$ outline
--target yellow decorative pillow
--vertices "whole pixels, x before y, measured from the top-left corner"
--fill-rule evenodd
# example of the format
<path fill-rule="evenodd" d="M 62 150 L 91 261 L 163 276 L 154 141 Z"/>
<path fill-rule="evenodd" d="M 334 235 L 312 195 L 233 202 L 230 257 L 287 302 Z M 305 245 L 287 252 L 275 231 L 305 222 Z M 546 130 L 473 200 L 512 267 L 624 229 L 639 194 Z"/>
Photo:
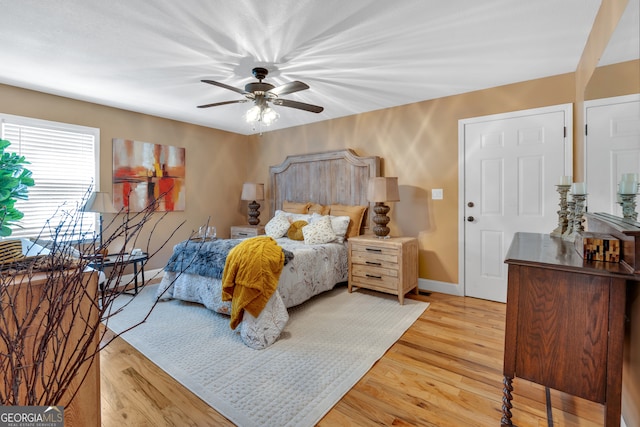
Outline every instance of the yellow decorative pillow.
<path fill-rule="evenodd" d="M 308 213 L 311 214 L 316 213 L 321 215 L 325 215 L 329 214 L 330 210 L 330 206 L 328 205 L 322 205 L 317 203 L 313 203 L 312 205 L 311 203 L 308 209 Z"/>
<path fill-rule="evenodd" d="M 306 221 L 300 220 L 292 223 L 289 228 L 287 233 L 287 237 L 292 240 L 297 240 L 301 241 L 305 239 L 302 232 L 302 228 L 308 224 Z"/>
<path fill-rule="evenodd" d="M 350 216 L 350 221 L 346 236 L 347 238 L 350 237 L 359 236 L 361 227 L 364 216 L 368 206 L 359 206 L 343 205 L 335 204 L 330 206 L 330 214 L 333 216 Z"/>
<path fill-rule="evenodd" d="M 308 212 L 309 206 L 312 204 L 308 202 L 304 203 L 292 202 L 288 201 L 284 201 L 283 203 L 282 210 L 290 213 L 307 214 Z"/>

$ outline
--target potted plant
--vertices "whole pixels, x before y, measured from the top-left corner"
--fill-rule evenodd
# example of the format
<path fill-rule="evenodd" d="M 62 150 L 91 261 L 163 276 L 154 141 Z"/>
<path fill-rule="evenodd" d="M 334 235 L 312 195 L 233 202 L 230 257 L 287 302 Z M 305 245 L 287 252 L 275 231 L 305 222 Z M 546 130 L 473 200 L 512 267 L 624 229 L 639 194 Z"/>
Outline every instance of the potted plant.
<path fill-rule="evenodd" d="M 24 166 L 29 163 L 24 157 L 14 153 L 10 153 L 5 151 L 11 144 L 9 140 L 0 139 L 0 237 L 7 237 L 11 235 L 12 231 L 9 226 L 23 218 L 24 214 L 14 207 L 15 203 L 18 199 L 28 199 L 28 187 L 33 186 L 34 182 L 31 171 Z"/>

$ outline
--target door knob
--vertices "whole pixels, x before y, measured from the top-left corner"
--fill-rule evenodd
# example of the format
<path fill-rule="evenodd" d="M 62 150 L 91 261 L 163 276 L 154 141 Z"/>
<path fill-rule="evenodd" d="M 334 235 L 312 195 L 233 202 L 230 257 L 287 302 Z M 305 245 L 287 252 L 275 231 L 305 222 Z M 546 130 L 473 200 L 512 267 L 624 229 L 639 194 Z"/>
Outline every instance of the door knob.
<path fill-rule="evenodd" d="M 474 207 L 474 203 L 472 202 L 468 202 L 467 206 L 470 207 Z"/>
<path fill-rule="evenodd" d="M 474 217 L 472 216 L 468 216 L 467 219 L 468 222 L 472 222 L 474 221 Z"/>

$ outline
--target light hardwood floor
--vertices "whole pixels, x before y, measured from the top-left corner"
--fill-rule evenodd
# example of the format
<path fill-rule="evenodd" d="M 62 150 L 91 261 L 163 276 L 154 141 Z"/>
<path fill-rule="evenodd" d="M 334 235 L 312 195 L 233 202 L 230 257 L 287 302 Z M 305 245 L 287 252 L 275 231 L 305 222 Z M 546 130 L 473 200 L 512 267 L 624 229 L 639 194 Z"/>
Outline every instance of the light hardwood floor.
<path fill-rule="evenodd" d="M 500 426 L 502 395 L 502 370 L 505 304 L 435 293 L 430 295 L 408 296 L 430 302 L 431 306 L 370 370 L 320 421 L 319 426 Z M 166 374 L 124 341 L 118 338 L 101 353 L 102 425 L 106 427 L 119 426 L 231 426 L 230 422 Z M 517 378 L 514 382 L 513 423 L 520 426 L 547 426 L 544 388 Z M 601 426 L 602 406 L 552 390 L 553 416 L 555 426 Z"/>

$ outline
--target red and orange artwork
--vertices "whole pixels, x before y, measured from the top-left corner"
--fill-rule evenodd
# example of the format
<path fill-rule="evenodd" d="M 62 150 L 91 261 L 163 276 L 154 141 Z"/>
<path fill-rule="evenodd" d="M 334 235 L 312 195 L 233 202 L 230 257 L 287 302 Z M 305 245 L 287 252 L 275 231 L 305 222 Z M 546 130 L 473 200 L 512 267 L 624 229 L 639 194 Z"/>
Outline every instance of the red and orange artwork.
<path fill-rule="evenodd" d="M 123 208 L 127 211 L 136 212 L 141 211 L 151 204 L 156 203 L 156 209 L 160 211 L 185 211 L 185 148 L 150 143 L 118 138 L 113 138 L 113 203 L 115 208 L 119 210 Z"/>

